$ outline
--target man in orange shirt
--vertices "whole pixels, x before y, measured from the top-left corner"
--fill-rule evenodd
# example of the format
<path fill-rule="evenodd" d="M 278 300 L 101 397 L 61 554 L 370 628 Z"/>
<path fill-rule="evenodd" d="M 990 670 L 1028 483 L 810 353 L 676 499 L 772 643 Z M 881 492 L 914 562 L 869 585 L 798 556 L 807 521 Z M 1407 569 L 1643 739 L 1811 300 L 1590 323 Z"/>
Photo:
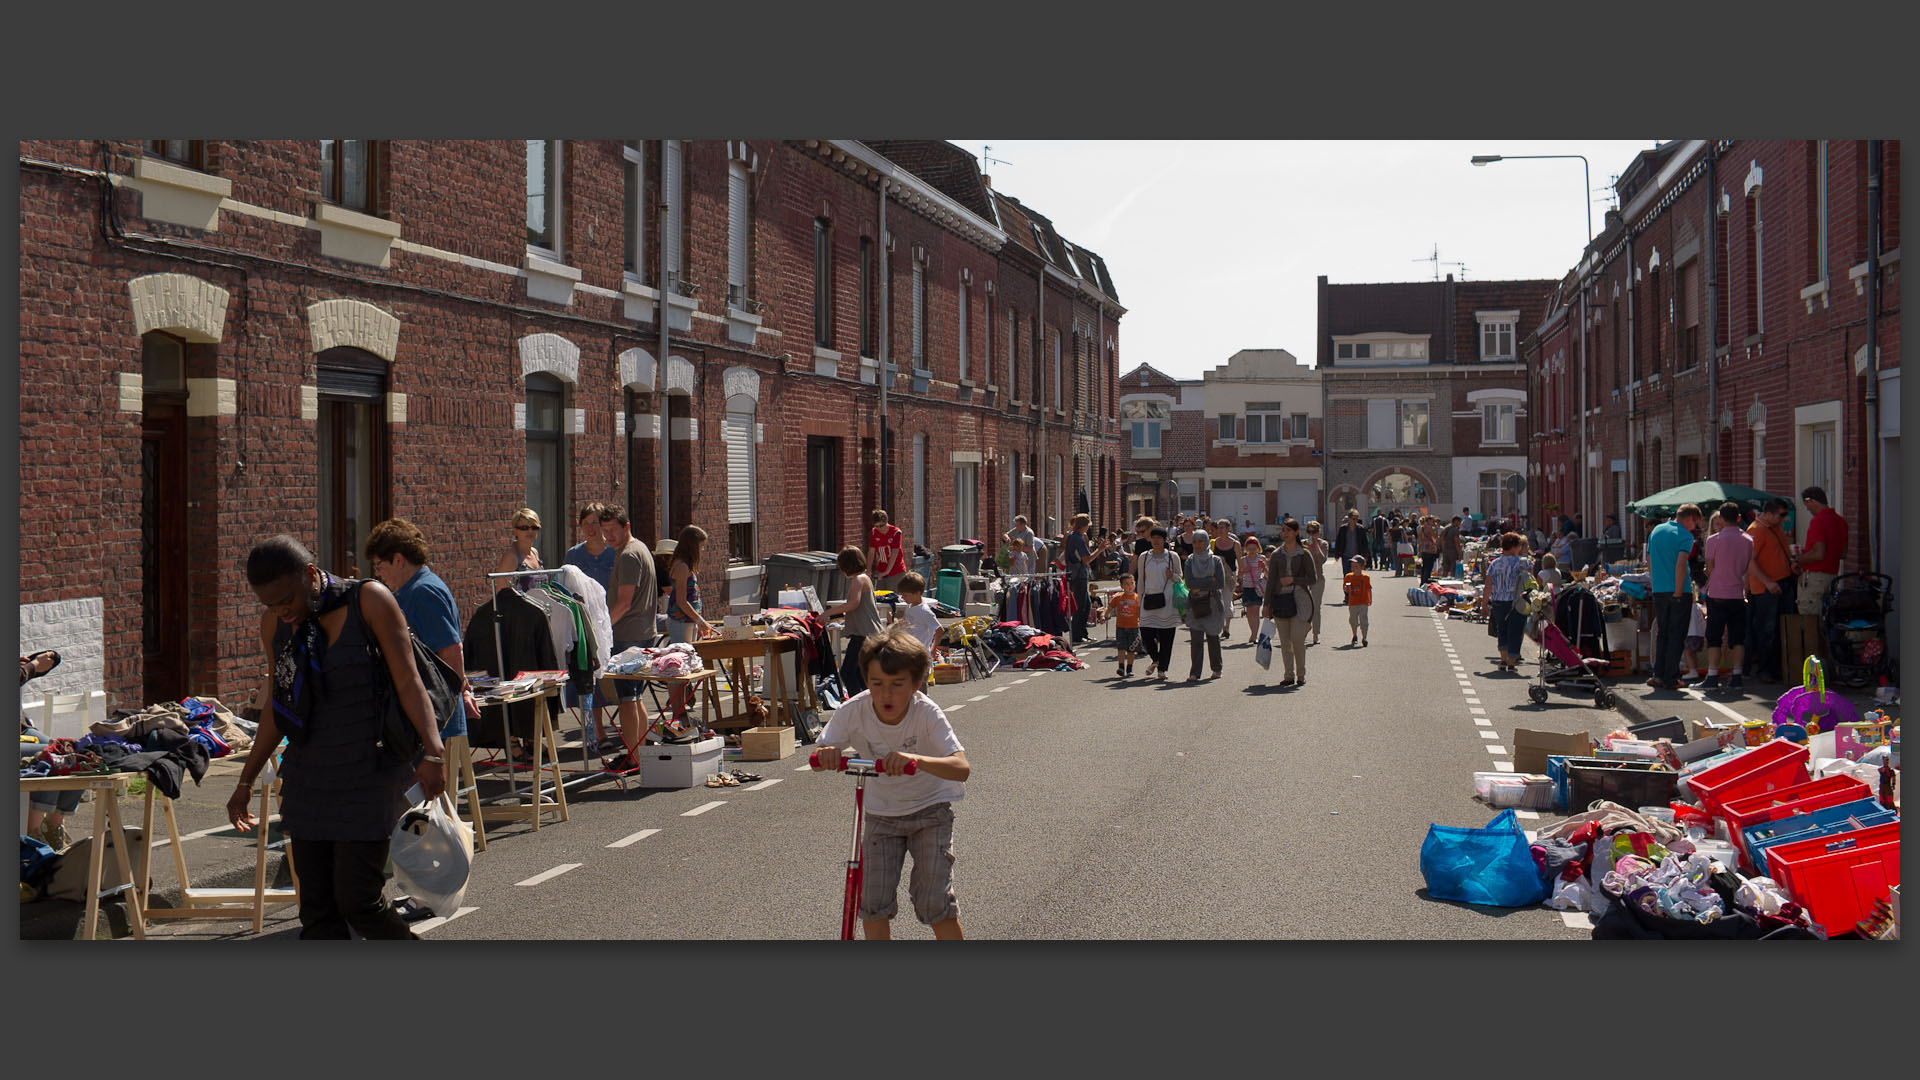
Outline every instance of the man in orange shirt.
<path fill-rule="evenodd" d="M 1783 498 L 1774 498 L 1767 503 L 1746 531 L 1754 543 L 1754 554 L 1747 571 L 1747 587 L 1750 613 L 1745 653 L 1748 665 L 1757 681 L 1782 682 L 1778 632 L 1780 616 L 1796 611 L 1788 537 L 1782 526 L 1792 506 Z"/>

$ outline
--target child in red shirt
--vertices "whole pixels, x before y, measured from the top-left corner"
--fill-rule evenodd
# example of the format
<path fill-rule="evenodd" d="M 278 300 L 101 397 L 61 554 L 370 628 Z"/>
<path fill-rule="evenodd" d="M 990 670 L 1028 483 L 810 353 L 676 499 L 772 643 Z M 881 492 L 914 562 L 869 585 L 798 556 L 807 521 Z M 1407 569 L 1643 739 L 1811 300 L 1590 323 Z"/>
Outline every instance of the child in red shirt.
<path fill-rule="evenodd" d="M 1109 603 L 1109 609 L 1116 619 L 1116 643 L 1118 651 L 1118 677 L 1129 679 L 1132 675 L 1132 663 L 1140 641 L 1139 621 L 1140 599 L 1135 590 L 1135 579 L 1131 573 L 1122 573 L 1119 579 L 1121 590 Z"/>

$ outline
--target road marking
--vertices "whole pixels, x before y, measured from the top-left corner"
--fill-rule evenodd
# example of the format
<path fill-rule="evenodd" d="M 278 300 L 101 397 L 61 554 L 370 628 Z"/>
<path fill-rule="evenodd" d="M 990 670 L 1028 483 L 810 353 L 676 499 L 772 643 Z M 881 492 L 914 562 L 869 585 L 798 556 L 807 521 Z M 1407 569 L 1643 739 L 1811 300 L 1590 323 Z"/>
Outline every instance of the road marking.
<path fill-rule="evenodd" d="M 1478 698 L 1469 696 L 1465 699 L 1467 705 L 1477 705 L 1482 704 Z"/>
<path fill-rule="evenodd" d="M 1486 710 L 1479 706 L 1470 706 L 1469 710 L 1471 714 L 1484 715 Z"/>
<path fill-rule="evenodd" d="M 1522 830 L 1523 834 L 1530 844 L 1537 841 L 1537 830 Z"/>
<path fill-rule="evenodd" d="M 1498 740 L 1500 737 L 1496 732 L 1489 730 L 1479 731 L 1476 733 L 1484 739 L 1491 740 Z"/>
<path fill-rule="evenodd" d="M 1706 696 L 1704 691 L 1700 691 L 1692 687 L 1685 687 L 1682 691 L 1714 708 L 1735 721 L 1744 723 L 1748 718 L 1720 702 Z"/>
<path fill-rule="evenodd" d="M 1527 820 L 1538 820 L 1542 815 L 1535 811 L 1516 809 L 1515 814 L 1516 818 Z"/>
<path fill-rule="evenodd" d="M 715 808 L 720 806 L 725 805 L 725 800 L 717 800 L 702 805 L 679 815 L 688 817 L 697 816 Z"/>
<path fill-rule="evenodd" d="M 1511 773 L 1515 771 L 1514 765 L 1510 762 L 1501 761 L 1493 763 L 1495 770 L 1500 772 Z"/>
<path fill-rule="evenodd" d="M 1566 928 L 1576 930 L 1591 931 L 1593 927 L 1590 916 L 1586 911 L 1575 911 L 1571 912 L 1563 911 L 1559 914 Z"/>
<path fill-rule="evenodd" d="M 1013 685 L 1017 685 L 1023 683 L 1029 680 L 1033 676 L 1027 676 L 1013 681 Z"/>
<path fill-rule="evenodd" d="M 1474 723 L 1479 726 L 1492 727 L 1492 721 L 1488 718 L 1482 716 L 1473 718 Z"/>
<path fill-rule="evenodd" d="M 1010 688 L 1007 686 L 1001 686 L 993 689 L 990 693 L 1000 693 L 1005 691 Z"/>
<path fill-rule="evenodd" d="M 967 699 L 971 702 L 977 702 L 986 700 L 987 694 L 983 694 Z"/>
<path fill-rule="evenodd" d="M 801 772 L 812 771 L 816 771 L 810 763 L 808 764 L 802 765 L 793 771 Z"/>
<path fill-rule="evenodd" d="M 750 791 L 761 790 L 782 782 L 782 778 L 774 778 L 765 780 L 749 785 L 742 790 Z"/>
<path fill-rule="evenodd" d="M 536 885 L 561 875 L 579 867 L 582 863 L 565 863 L 526 879 L 515 883 L 515 885 L 523 887 Z"/>
<path fill-rule="evenodd" d="M 947 706 L 943 711 L 949 713 L 963 709 L 967 707 L 965 703 Z"/>
<path fill-rule="evenodd" d="M 179 838 L 181 842 L 201 838 L 221 832 L 232 830 L 232 825 L 213 827 L 189 833 Z M 152 846 L 156 848 L 166 846 L 172 840 L 166 839 L 154 842 Z"/>
<path fill-rule="evenodd" d="M 416 935 L 425 933 L 444 925 L 453 920 L 478 910 L 475 906 L 462 906 L 451 916 L 429 918 L 415 925 L 412 929 Z"/>
<path fill-rule="evenodd" d="M 611 849 L 622 849 L 659 832 L 658 828 L 649 828 L 637 832 L 605 846 Z"/>
<path fill-rule="evenodd" d="M 1488 753 L 1493 754 L 1504 755 L 1508 752 L 1504 746 L 1496 745 L 1488 745 L 1484 747 Z"/>

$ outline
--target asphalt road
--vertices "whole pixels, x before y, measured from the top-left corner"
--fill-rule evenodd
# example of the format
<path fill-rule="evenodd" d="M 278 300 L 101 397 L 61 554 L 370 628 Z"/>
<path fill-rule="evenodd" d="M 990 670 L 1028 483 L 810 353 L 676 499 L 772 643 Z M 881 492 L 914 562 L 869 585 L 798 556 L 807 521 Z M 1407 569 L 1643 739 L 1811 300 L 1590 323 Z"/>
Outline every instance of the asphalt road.
<path fill-rule="evenodd" d="M 1490 909 L 1426 899 L 1417 860 L 1428 823 L 1481 825 L 1494 813 L 1472 797 L 1471 773 L 1504 758 L 1513 726 L 1604 732 L 1620 721 L 1582 697 L 1558 694 L 1544 707 L 1527 702 L 1524 678 L 1493 674 L 1484 629 L 1403 604 L 1399 579 L 1379 581 L 1369 648 L 1348 648 L 1345 608 L 1328 606 L 1323 643 L 1308 650 L 1309 685 L 1281 691 L 1257 664 L 1238 618 L 1221 679 L 1185 684 L 1185 640 L 1176 645 L 1175 682 L 1115 679 L 1110 646 L 1082 650 L 1091 665 L 1079 673 L 1002 672 L 989 679 L 935 688 L 976 768 L 957 811 L 955 879 L 967 935 L 992 939 L 1566 939 L 1576 935 L 1557 911 Z M 534 831 L 520 823 L 493 827 L 457 916 L 420 925 L 424 937 L 480 940 L 818 939 L 836 936 L 853 806 L 850 778 L 806 772 L 804 752 L 782 761 L 738 764 L 766 780 L 743 788 L 621 792 L 610 783 L 570 792 L 571 820 Z M 156 926 L 156 937 L 249 938 L 247 923 L 190 921 Z M 269 917 L 267 937 L 293 936 L 298 923 L 290 907 Z M 896 937 L 930 937 L 913 917 L 903 892 Z"/>

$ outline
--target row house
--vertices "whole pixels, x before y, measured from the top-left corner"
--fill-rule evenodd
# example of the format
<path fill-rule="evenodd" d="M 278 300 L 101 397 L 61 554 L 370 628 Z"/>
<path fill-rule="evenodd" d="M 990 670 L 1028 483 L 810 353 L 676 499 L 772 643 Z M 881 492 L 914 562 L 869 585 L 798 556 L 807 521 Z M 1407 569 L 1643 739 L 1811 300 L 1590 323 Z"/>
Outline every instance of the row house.
<path fill-rule="evenodd" d="M 1202 413 L 1205 423 L 1204 513 L 1233 521 L 1237 532 L 1269 533 L 1287 516 L 1304 522 L 1319 517 L 1323 511 L 1322 400 L 1320 372 L 1284 349 L 1243 349 L 1203 375 Z"/>
<path fill-rule="evenodd" d="M 927 547 L 1002 531 L 1015 507 L 1063 518 L 1075 501 L 1118 507 L 1115 368 L 1120 308 L 1103 261 L 991 188 L 963 152 L 934 143 L 890 145 L 914 167 L 853 141 L 85 140 L 21 144 L 21 622 L 23 641 L 67 655 L 52 690 L 106 688 L 117 705 L 246 691 L 258 673 L 257 606 L 241 570 L 249 546 L 279 530 L 307 541 L 329 570 L 358 576 L 366 531 L 385 516 L 408 517 L 429 536 L 433 564 L 469 613 L 490 594 L 486 574 L 509 544 L 508 518 L 522 504 L 540 512 L 542 559 L 555 564 L 574 540 L 573 511 L 588 499 L 623 504 L 649 543 L 697 523 L 711 535 L 703 572 L 720 604 L 756 604 L 766 555 L 865 543 L 867 513 L 881 505 Z M 140 508 L 103 519 L 101 504 Z"/>
<path fill-rule="evenodd" d="M 1441 282 L 1333 284 L 1319 277 L 1316 365 L 1322 379 L 1327 430 L 1324 455 L 1327 516 L 1337 521 L 1353 508 L 1370 518 L 1375 511 L 1424 511 L 1444 515 L 1458 508 L 1490 519 L 1528 513 L 1525 472 L 1531 430 L 1526 377 L 1519 349 L 1522 328 L 1539 325 L 1555 282 L 1540 280 L 1456 282 L 1450 274 Z"/>
<path fill-rule="evenodd" d="M 1852 528 L 1842 570 L 1892 569 L 1899 536 L 1899 143 L 1871 141 L 1697 140 L 1669 142 L 1638 155 L 1617 180 L 1618 203 L 1574 270 L 1558 285 L 1551 311 L 1531 327 L 1528 346 L 1532 399 L 1550 411 L 1552 429 L 1535 456 L 1536 481 L 1593 522 L 1617 514 L 1631 543 L 1650 527 L 1624 510 L 1634 500 L 1695 479 L 1717 479 L 1793 498 L 1807 486 L 1821 485 Z M 1799 513 L 1796 538 L 1805 541 L 1806 514 Z"/>
<path fill-rule="evenodd" d="M 1121 482 L 1126 524 L 1143 516 L 1166 522 L 1179 513 L 1198 513 L 1206 467 L 1205 392 L 1203 380 L 1179 380 L 1145 363 L 1119 377 L 1118 413 L 1126 446 Z"/>

